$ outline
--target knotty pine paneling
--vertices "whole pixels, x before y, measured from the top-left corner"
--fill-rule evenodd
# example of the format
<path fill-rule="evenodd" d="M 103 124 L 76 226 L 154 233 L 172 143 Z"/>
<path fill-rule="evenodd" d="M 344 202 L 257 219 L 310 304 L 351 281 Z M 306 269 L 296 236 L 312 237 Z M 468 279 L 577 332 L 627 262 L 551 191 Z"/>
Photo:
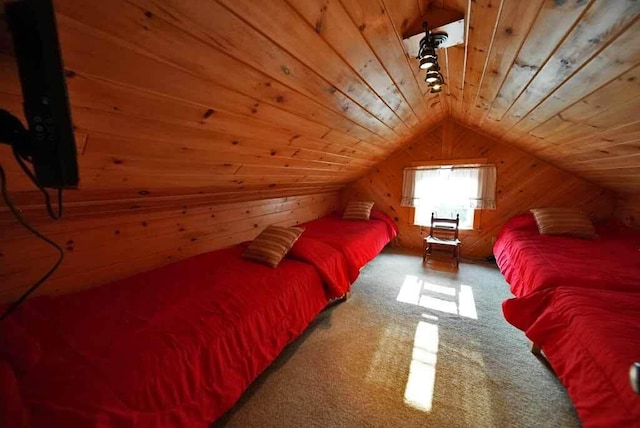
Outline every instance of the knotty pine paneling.
<path fill-rule="evenodd" d="M 269 224 L 288 226 L 311 220 L 330 213 L 339 206 L 339 192 L 334 192 L 292 196 L 240 202 L 220 202 L 218 195 L 156 195 L 131 201 L 103 201 L 97 204 L 69 203 L 62 219 L 56 221 L 45 218 L 43 206 L 33 207 L 25 211 L 27 217 L 43 233 L 65 249 L 65 260 L 57 272 L 40 289 L 40 294 L 59 294 L 94 286 L 164 265 L 188 257 L 252 239 Z M 14 299 L 48 269 L 57 258 L 55 251 L 20 227 L 4 209 L 0 214 L 0 302 Z"/>
<path fill-rule="evenodd" d="M 533 153 L 557 166 L 614 191 L 636 194 L 640 192 L 638 173 L 640 158 L 637 151 L 638 134 L 617 135 L 614 142 L 609 135 L 636 123 L 640 90 L 638 86 L 637 68 L 640 63 L 640 23 L 640 6 L 633 0 L 610 2 L 603 0 L 570 1 L 538 0 L 524 2 L 516 0 L 456 0 L 418 1 L 382 1 L 398 35 L 410 35 L 424 19 L 433 24 L 444 9 L 459 12 L 466 20 L 466 44 L 439 51 L 442 69 L 446 82 L 440 101 L 443 114 L 480 132 Z M 574 154 L 584 158 L 585 164 L 573 165 Z"/>
<path fill-rule="evenodd" d="M 621 194 L 626 201 L 640 193 L 640 128 L 637 113 L 640 107 L 639 1 L 629 0 L 609 1 L 505 0 L 276 0 L 259 5 L 247 0 L 116 0 L 105 2 L 54 0 L 76 133 L 81 179 L 80 190 L 66 193 L 71 223 L 82 216 L 125 218 L 133 205 L 139 214 L 163 213 L 175 208 L 176 200 L 195 207 L 333 192 L 359 179 L 353 189 L 372 194 L 381 202 L 397 196 L 398 162 L 411 158 L 491 157 L 501 161 L 501 174 L 507 178 L 500 213 L 482 213 L 483 231 L 467 233 L 466 255 L 486 255 L 499 224 L 531 204 L 561 202 L 580 205 L 600 216 L 610 209 L 609 194 L 555 168 L 540 159 Z M 434 27 L 465 16 L 466 44 L 440 51 L 440 60 L 446 84 L 441 94 L 430 94 L 415 60 L 405 53 L 401 40 L 427 21 Z M 7 35 L 0 30 L 0 106 L 21 116 L 21 93 Z M 7 172 L 12 196 L 34 216 L 41 201 L 4 147 L 0 147 L 0 161 Z M 443 122 L 449 136 L 443 139 L 441 131 L 424 134 Z M 447 117 L 481 133 L 448 125 Z M 363 184 L 374 176 L 378 187 L 367 190 Z M 403 238 L 416 233 L 414 227 L 404 224 Z M 2 236 L 13 234 L 15 225 L 3 227 Z M 416 139 L 429 151 L 417 150 Z"/>
<path fill-rule="evenodd" d="M 233 189 L 270 184 L 345 184 L 364 175 L 368 169 L 447 117 L 541 157 L 555 165 L 620 193 L 640 193 L 638 133 L 609 135 L 636 124 L 640 95 L 637 72 L 640 61 L 640 5 L 636 0 L 535 1 L 503 0 L 276 0 L 258 7 L 248 0 L 116 0 L 105 2 L 54 0 L 74 117 L 80 139 L 82 189 L 139 189 L 144 182 L 152 189 L 215 187 Z M 466 44 L 442 50 L 439 57 L 447 84 L 441 94 L 429 94 L 416 60 L 405 53 L 401 39 L 417 31 L 424 20 L 435 27 L 462 17 L 466 18 Z M 0 105 L 18 114 L 21 96 L 5 34 L 0 45 Z M 105 142 L 113 138 L 117 153 L 104 153 Z M 179 150 L 176 163 L 166 162 Z"/>
<path fill-rule="evenodd" d="M 640 229 L 640 198 L 636 197 L 627 197 L 625 198 L 620 198 L 616 200 L 614 215 L 619 220 L 631 227 Z"/>
<path fill-rule="evenodd" d="M 97 2 L 89 3 L 76 0 L 54 0 L 80 157 L 81 194 L 92 200 L 90 192 L 111 190 L 126 193 L 144 190 L 215 188 L 234 191 L 270 185 L 283 189 L 299 186 L 322 188 L 326 185 L 343 185 L 363 175 L 369 168 L 400 147 L 413 133 L 436 125 L 444 116 L 440 103 L 426 102 L 398 36 L 388 16 L 383 25 L 374 25 L 370 1 L 356 0 L 343 4 L 337 1 L 290 2 L 279 0 L 259 9 L 251 2 L 148 0 Z M 8 43 L 2 43 L 0 53 L 0 105 L 20 116 L 21 96 L 15 65 Z M 16 191 L 32 189 L 10 162 L 3 162 Z"/>
<path fill-rule="evenodd" d="M 613 210 L 614 198 L 612 193 L 557 168 L 525 152 L 473 131 L 452 121 L 447 121 L 435 130 L 419 137 L 410 145 L 386 161 L 375 167 L 373 171 L 345 189 L 342 195 L 343 204 L 350 200 L 374 200 L 377 208 L 383 210 L 394 218 L 400 229 L 399 244 L 405 248 L 421 249 L 424 235 L 428 233 L 428 229 L 413 225 L 413 208 L 400 207 L 403 167 L 411 166 L 411 162 L 454 159 L 486 158 L 488 162 L 497 166 L 497 210 L 476 210 L 476 215 L 480 217 L 478 230 L 461 231 L 461 238 L 463 242 L 462 255 L 469 258 L 483 258 L 491 255 L 493 242 L 501 227 L 509 218 L 535 207 L 562 206 L 579 208 L 589 213 L 592 218 L 601 219 L 610 216 Z"/>
<path fill-rule="evenodd" d="M 637 148 L 638 134 L 631 134 L 611 140 L 608 135 L 636 123 L 640 90 L 636 74 L 640 59 L 640 4 L 632 0 L 609 2 L 601 0 L 573 1 L 539 0 L 524 2 L 516 0 L 480 0 L 476 1 L 444 0 L 443 7 L 463 11 L 467 22 L 467 44 L 446 49 L 447 67 L 445 73 L 448 84 L 445 90 L 448 98 L 449 116 L 457 121 L 503 142 L 515 145 L 583 178 L 620 193 L 640 194 L 638 171 L 640 164 Z M 406 9 L 393 19 L 399 23 L 411 14 L 410 9 Z M 403 11 L 400 6 L 390 12 Z"/>

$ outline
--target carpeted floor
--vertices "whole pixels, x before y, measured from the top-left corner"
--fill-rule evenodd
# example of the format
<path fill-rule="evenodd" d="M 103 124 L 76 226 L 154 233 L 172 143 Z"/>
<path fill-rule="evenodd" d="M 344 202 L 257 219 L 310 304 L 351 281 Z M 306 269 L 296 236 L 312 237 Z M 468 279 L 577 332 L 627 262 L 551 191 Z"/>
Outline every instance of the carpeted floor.
<path fill-rule="evenodd" d="M 564 389 L 550 370 L 528 352 L 526 337 L 503 320 L 500 304 L 510 293 L 498 269 L 490 265 L 462 264 L 457 273 L 423 267 L 419 256 L 388 248 L 364 269 L 353 287 L 351 299 L 328 309 L 319 315 L 302 337 L 290 345 L 269 369 L 258 378 L 241 399 L 215 426 L 220 427 L 407 427 L 427 426 L 441 427 L 571 427 L 580 425 Z"/>

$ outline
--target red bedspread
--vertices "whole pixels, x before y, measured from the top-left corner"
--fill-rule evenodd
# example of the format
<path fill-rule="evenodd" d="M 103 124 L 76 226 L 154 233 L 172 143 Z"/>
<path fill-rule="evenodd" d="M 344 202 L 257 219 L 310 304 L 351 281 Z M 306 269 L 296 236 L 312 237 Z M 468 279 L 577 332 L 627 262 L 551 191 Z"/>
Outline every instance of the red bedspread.
<path fill-rule="evenodd" d="M 352 283 L 357 279 L 360 269 L 379 254 L 382 249 L 397 235 L 397 228 L 393 220 L 383 213 L 378 211 L 372 211 L 371 219 L 367 221 L 342 220 L 338 215 L 324 217 L 304 224 L 305 231 L 303 236 L 321 241 L 342 252 L 346 259 L 349 266 L 349 278 Z"/>
<path fill-rule="evenodd" d="M 287 344 L 299 335 L 328 302 L 327 295 L 337 293 L 338 282 L 327 292 L 313 265 L 286 258 L 276 270 L 240 258 L 241 246 L 205 254 L 104 286 L 55 298 L 36 298 L 25 303 L 12 317 L 12 324 L 25 329 L 17 334 L 26 344 L 12 343 L 10 351 L 19 354 L 22 348 L 34 358 L 29 362 L 12 360 L 5 352 L 0 352 L 0 385 L 12 398 L 21 397 L 34 427 L 205 426 L 221 415 L 238 399 L 250 382 L 270 364 Z M 20 408 L 14 408 L 0 417 L 0 421 L 20 420 Z M 11 361 L 16 378 L 8 371 L 7 358 Z M 11 403 L 3 403 L 0 409 L 6 412 Z M 327 272 L 327 266 L 319 266 L 320 271 Z M 21 393 L 15 391 L 16 381 Z"/>
<path fill-rule="evenodd" d="M 307 262 L 313 265 L 324 282 L 326 286 L 328 299 L 332 299 L 340 297 L 350 290 L 349 267 L 344 255 L 339 251 L 319 240 L 307 237 L 303 234 L 296 242 L 287 257 Z"/>
<path fill-rule="evenodd" d="M 523 297 L 506 300 L 503 304 L 504 317 L 516 327 L 524 331 L 531 340 L 540 346 L 567 390 L 585 427 L 640 427 L 640 397 L 633 392 L 629 383 L 629 369 L 633 362 L 640 361 L 640 293 L 635 293 L 566 287 L 543 290 Z"/>
<path fill-rule="evenodd" d="M 574 286 L 584 288 L 612 289 L 623 291 L 640 291 L 640 233 L 614 222 L 607 222 L 596 225 L 598 237 L 591 240 L 554 236 L 539 235 L 533 215 L 516 216 L 504 226 L 494 246 L 494 252 L 498 264 L 514 295 L 523 296 L 541 289 L 559 286 Z"/>
<path fill-rule="evenodd" d="M 242 245 L 201 255 L 100 287 L 54 298 L 41 297 L 26 301 L 0 328 L 0 426 L 129 427 L 206 426 L 230 408 L 250 384 L 332 299 L 344 295 L 362 268 L 398 233 L 393 222 L 387 215 L 375 213 L 368 222 L 344 221 L 336 217 L 323 218 L 306 224 L 304 233 L 276 270 L 241 258 Z"/>

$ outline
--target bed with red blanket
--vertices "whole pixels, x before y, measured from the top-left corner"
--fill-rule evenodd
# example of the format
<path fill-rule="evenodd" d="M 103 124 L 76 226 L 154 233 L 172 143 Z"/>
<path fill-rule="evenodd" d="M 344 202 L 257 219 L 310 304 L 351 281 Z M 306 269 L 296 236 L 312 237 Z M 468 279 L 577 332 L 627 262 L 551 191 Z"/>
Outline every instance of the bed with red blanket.
<path fill-rule="evenodd" d="M 364 221 L 342 220 L 341 215 L 338 213 L 302 224 L 305 229 L 304 236 L 321 241 L 342 252 L 349 264 L 350 278 L 352 282 L 357 278 L 360 269 L 379 254 L 384 247 L 398 235 L 398 227 L 389 216 L 380 211 L 372 210 L 370 220 Z"/>
<path fill-rule="evenodd" d="M 365 259 L 349 259 L 332 245 L 303 233 L 285 259 L 274 269 L 242 259 L 243 244 L 207 253 L 109 284 L 68 295 L 30 299 L 0 325 L 0 426 L 129 427 L 207 426 L 231 407 L 249 385 L 279 354 L 286 345 L 299 336 L 320 311 L 332 300 L 345 294 L 350 289 L 353 264 Z M 357 248 L 356 239 L 367 239 L 378 254 L 379 243 L 390 239 L 386 226 L 369 228 L 365 222 L 352 222 L 342 229 L 336 224 L 332 232 L 345 237 L 344 247 Z M 370 234 L 357 235 L 355 223 Z M 373 249 L 361 252 L 372 255 Z M 372 234 L 382 235 L 379 241 Z"/>
<path fill-rule="evenodd" d="M 640 233 L 613 221 L 596 224 L 597 237 L 593 239 L 580 239 L 568 237 L 543 235 L 539 234 L 533 215 L 527 214 L 514 217 L 502 229 L 494 246 L 494 253 L 497 262 L 514 295 L 520 297 L 545 288 L 561 286 L 628 291 L 640 290 Z"/>
<path fill-rule="evenodd" d="M 504 317 L 512 324 L 525 332 L 528 337 L 541 348 L 560 380 L 566 388 L 585 427 L 640 427 L 640 397 L 633 392 L 629 380 L 629 369 L 633 363 L 640 360 L 640 293 L 566 287 L 547 288 L 520 298 L 507 300 L 503 305 Z"/>
<path fill-rule="evenodd" d="M 640 398 L 632 391 L 629 381 L 629 369 L 632 363 L 640 360 L 640 242 L 640 233 L 613 221 L 596 224 L 597 237 L 589 240 L 568 237 L 540 235 L 533 215 L 522 215 L 514 218 L 505 225 L 494 247 L 497 262 L 515 297 L 503 302 L 503 313 L 507 321 L 524 332 L 528 338 L 540 348 L 567 390 L 584 426 L 604 427 L 615 426 L 640 426 Z"/>

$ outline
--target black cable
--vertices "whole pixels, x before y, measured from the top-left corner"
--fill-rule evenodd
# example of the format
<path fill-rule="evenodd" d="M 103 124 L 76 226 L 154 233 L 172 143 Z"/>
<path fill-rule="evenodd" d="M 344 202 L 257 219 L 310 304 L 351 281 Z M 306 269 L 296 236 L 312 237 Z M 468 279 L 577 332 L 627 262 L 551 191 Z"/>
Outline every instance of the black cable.
<path fill-rule="evenodd" d="M 55 219 L 59 219 L 62 215 L 62 190 L 58 188 L 58 213 L 57 215 L 54 213 L 51 201 L 50 196 L 47 190 L 42 187 L 33 173 L 27 166 L 24 161 L 22 157 L 18 152 L 14 144 L 12 147 L 14 157 L 22 169 L 25 173 L 30 179 L 33 183 L 40 191 L 43 195 L 45 199 L 45 206 L 48 213 L 51 218 Z"/>
<path fill-rule="evenodd" d="M 10 211 L 19 223 L 33 234 L 53 247 L 59 252 L 59 257 L 57 261 L 49 271 L 15 301 L 7 307 L 0 317 L 0 322 L 9 315 L 41 285 L 47 280 L 60 265 L 64 258 L 64 252 L 62 248 L 53 241 L 42 234 L 27 222 L 19 211 L 15 206 L 9 196 L 7 189 L 7 182 L 4 170 L 0 164 L 0 191 L 3 199 Z M 61 214 L 61 201 L 62 193 L 59 189 L 59 209 Z M 47 202 L 50 204 L 47 192 Z M 50 215 L 53 214 L 51 210 Z"/>

